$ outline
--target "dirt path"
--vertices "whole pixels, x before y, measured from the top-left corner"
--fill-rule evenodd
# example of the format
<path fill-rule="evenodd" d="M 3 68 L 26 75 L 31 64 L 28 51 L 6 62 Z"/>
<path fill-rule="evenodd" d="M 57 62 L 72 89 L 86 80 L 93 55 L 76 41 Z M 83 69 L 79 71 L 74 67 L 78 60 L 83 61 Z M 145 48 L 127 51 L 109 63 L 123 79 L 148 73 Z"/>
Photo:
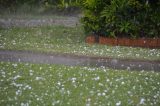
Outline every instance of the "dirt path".
<path fill-rule="evenodd" d="M 79 19 L 81 18 L 77 17 L 69 16 L 66 16 L 62 17 L 40 17 L 33 19 L 35 18 L 23 18 L 25 17 L 21 18 L 16 17 L 4 18 L 0 17 L 0 27 L 4 28 L 17 27 L 28 27 L 43 26 L 47 26 L 58 25 L 70 27 L 74 27 L 79 24 Z"/>
<path fill-rule="evenodd" d="M 15 62 L 25 62 L 34 63 L 51 64 L 59 64 L 71 66 L 79 66 L 96 67 L 106 67 L 117 69 L 137 70 L 142 71 L 140 70 L 156 71 L 160 72 L 160 61 L 143 61 L 133 60 L 117 59 L 94 57 L 82 56 L 78 56 L 66 54 L 59 54 L 51 53 L 53 54 L 46 53 L 42 53 L 27 51 L 14 51 L 4 50 L 0 50 L 0 61 Z"/>

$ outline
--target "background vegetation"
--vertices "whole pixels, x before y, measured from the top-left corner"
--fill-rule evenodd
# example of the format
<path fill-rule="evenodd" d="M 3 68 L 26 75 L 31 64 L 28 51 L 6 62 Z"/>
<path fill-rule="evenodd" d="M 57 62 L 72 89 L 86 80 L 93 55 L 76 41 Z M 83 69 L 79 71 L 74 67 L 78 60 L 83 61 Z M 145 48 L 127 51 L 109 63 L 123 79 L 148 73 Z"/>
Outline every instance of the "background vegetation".
<path fill-rule="evenodd" d="M 56 12 L 60 12 L 64 11 L 68 13 L 70 12 L 74 12 L 75 10 L 79 10 L 83 1 L 84 0 L 26 0 L 28 1 L 24 0 L 0 0 L 0 9 L 1 9 L 0 13 L 4 13 L 4 10 L 13 14 L 14 13 L 25 13 L 23 12 L 28 13 L 45 13 L 52 12 L 52 13 L 56 11 Z"/>
<path fill-rule="evenodd" d="M 160 1 L 158 0 L 85 0 L 83 7 L 84 11 L 84 16 L 82 19 L 83 24 L 85 29 L 87 33 L 93 33 L 96 35 L 103 35 L 111 37 L 131 37 L 135 38 L 140 37 L 159 37 L 160 35 Z"/>
<path fill-rule="evenodd" d="M 63 13 L 71 15 L 75 13 L 79 12 L 80 8 L 83 8 L 84 17 L 82 18 L 82 22 L 84 26 L 84 28 L 87 34 L 92 33 L 99 36 L 118 37 L 129 37 L 136 38 L 140 37 L 141 38 L 145 37 L 150 38 L 155 38 L 160 37 L 160 0 L 26 0 L 0 0 L 0 13 L 4 12 L 5 10 L 12 14 L 15 13 L 24 13 L 31 12 L 41 14 L 48 13 L 57 13 L 55 12 Z"/>

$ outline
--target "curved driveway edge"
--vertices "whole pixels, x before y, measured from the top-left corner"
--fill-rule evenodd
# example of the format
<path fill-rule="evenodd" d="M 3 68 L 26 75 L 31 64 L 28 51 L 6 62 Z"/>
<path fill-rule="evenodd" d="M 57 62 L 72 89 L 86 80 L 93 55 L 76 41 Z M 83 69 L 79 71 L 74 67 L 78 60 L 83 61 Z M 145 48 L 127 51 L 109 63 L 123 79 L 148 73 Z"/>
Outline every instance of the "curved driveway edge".
<path fill-rule="evenodd" d="M 49 64 L 58 64 L 72 66 L 78 66 L 95 67 L 101 67 L 117 69 L 133 70 L 142 71 L 142 70 L 147 71 L 153 71 L 160 72 L 160 60 L 156 61 L 138 60 L 123 59 L 119 59 L 103 57 L 99 57 L 83 56 L 79 56 L 67 54 L 46 53 L 42 53 L 29 51 L 20 51 L 14 50 L 16 51 L 10 50 L 0 50 L 0 61 L 3 62 L 25 62 L 32 63 Z"/>

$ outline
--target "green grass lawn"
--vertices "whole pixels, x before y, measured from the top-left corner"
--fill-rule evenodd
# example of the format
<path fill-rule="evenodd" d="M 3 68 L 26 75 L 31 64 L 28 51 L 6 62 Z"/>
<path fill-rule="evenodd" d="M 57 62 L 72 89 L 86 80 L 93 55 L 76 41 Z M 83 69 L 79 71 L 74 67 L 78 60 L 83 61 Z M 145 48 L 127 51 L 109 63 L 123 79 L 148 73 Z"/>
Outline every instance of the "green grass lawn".
<path fill-rule="evenodd" d="M 160 60 L 160 49 L 152 49 L 142 48 L 122 47 L 118 46 L 114 47 L 105 45 L 99 45 L 93 44 L 95 45 L 90 45 L 85 43 L 85 36 L 82 27 L 78 26 L 73 28 L 69 27 L 59 26 L 45 26 L 41 27 L 23 28 L 18 28 L 0 29 L 0 49 L 19 50 L 25 50 L 38 51 L 47 52 L 66 53 L 79 55 L 100 56 L 110 57 L 117 58 L 124 58 L 135 59 L 156 60 Z"/>
<path fill-rule="evenodd" d="M 139 106 L 143 105 L 148 106 L 160 106 L 160 73 L 152 72 L 148 72 L 140 71 L 142 72 L 134 71 L 117 70 L 98 68 L 76 67 L 72 67 L 57 65 L 32 64 L 26 63 L 10 63 L 0 62 L 0 106 L 6 106 L 10 105 L 15 106 L 35 106 L 39 105 L 44 106 L 49 106 L 53 105 L 60 106 L 105 106 L 133 106 L 137 105 Z"/>

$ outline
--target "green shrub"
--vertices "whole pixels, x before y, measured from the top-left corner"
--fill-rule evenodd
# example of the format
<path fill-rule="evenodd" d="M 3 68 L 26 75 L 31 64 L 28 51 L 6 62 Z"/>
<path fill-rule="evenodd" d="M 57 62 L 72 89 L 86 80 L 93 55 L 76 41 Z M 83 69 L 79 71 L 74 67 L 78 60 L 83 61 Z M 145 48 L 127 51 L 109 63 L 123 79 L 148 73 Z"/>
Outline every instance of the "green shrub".
<path fill-rule="evenodd" d="M 84 17 L 81 19 L 84 26 L 85 31 L 88 35 L 88 33 L 101 34 L 106 33 L 103 31 L 106 31 L 102 28 L 104 28 L 105 24 L 104 25 L 105 18 L 101 17 L 101 13 L 108 1 L 106 0 L 85 0 L 83 4 Z"/>
<path fill-rule="evenodd" d="M 84 26 L 85 31 L 88 33 L 95 33 L 99 35 L 104 35 L 110 37 L 135 37 L 133 38 L 140 37 L 160 37 L 160 1 L 156 0 L 151 1 L 145 0 L 85 0 L 83 7 L 84 11 L 84 17 L 82 18 L 82 22 Z"/>

